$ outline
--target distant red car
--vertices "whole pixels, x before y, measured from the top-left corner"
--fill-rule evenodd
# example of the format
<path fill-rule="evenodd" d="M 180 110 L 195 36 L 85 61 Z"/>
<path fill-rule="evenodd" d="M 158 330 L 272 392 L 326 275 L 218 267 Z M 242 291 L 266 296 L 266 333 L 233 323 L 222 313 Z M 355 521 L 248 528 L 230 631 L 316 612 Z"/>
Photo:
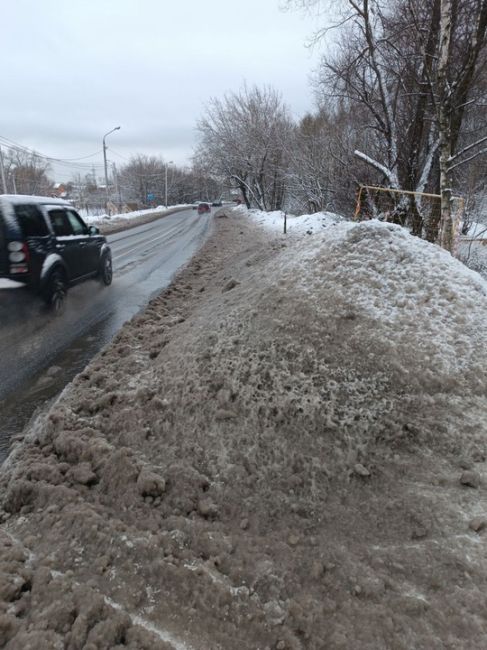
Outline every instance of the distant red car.
<path fill-rule="evenodd" d="M 197 208 L 198 214 L 201 214 L 206 213 L 211 211 L 210 205 L 207 203 L 200 203 Z"/>

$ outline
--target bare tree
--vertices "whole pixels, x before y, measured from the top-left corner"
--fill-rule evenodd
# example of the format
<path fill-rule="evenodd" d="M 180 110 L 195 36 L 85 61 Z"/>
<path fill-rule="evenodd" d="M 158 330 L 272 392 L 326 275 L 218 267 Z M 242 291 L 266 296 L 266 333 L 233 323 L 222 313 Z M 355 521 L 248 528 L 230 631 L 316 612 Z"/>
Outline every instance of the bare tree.
<path fill-rule="evenodd" d="M 239 189 L 248 207 L 252 205 L 264 210 L 281 209 L 285 194 L 285 173 L 287 168 L 292 129 L 292 124 L 287 111 L 278 93 L 270 88 L 245 87 L 240 92 L 228 95 L 222 100 L 214 99 L 209 103 L 204 116 L 199 122 L 200 144 L 196 155 L 197 159 L 209 163 L 214 174 L 230 181 Z"/>
<path fill-rule="evenodd" d="M 403 2 L 395 3 L 395 11 L 387 13 L 382 4 L 373 0 L 348 0 L 343 19 L 347 35 L 336 55 L 323 61 L 321 81 L 333 101 L 338 97 L 349 106 L 350 111 L 356 112 L 359 106 L 365 109 L 363 128 L 367 133 L 363 148 L 357 148 L 354 153 L 361 160 L 376 170 L 379 182 L 394 189 L 404 189 L 420 192 L 424 191 L 430 177 L 438 147 L 438 143 L 425 81 L 428 76 L 434 39 L 433 19 L 425 28 L 426 46 L 410 38 L 412 18 Z M 396 208 L 396 218 L 401 223 L 408 218 L 413 231 L 420 235 L 423 227 L 419 205 L 405 197 Z"/>
<path fill-rule="evenodd" d="M 141 205 L 147 205 L 151 202 L 161 203 L 164 201 L 165 165 L 164 161 L 160 157 L 138 154 L 130 158 L 129 163 L 125 165 L 120 169 L 119 180 L 121 191 L 126 200 L 130 200 L 135 201 Z M 149 197 L 153 197 L 150 201 Z"/>
<path fill-rule="evenodd" d="M 318 113 L 306 115 L 296 127 L 287 177 L 287 186 L 288 202 L 292 209 L 314 212 L 328 210 L 337 212 L 350 213 L 354 206 L 355 188 L 367 178 L 368 169 L 362 162 L 353 158 L 351 152 L 363 144 L 364 138 L 361 130 L 355 128 L 357 114 L 353 120 L 350 113 L 341 106 L 332 109 L 322 107 Z"/>
<path fill-rule="evenodd" d="M 4 162 L 7 186 L 13 193 L 32 195 L 50 195 L 53 190 L 53 182 L 49 177 L 50 167 L 48 162 L 43 158 L 34 152 L 29 152 L 22 149 L 10 148 L 4 157 Z"/>

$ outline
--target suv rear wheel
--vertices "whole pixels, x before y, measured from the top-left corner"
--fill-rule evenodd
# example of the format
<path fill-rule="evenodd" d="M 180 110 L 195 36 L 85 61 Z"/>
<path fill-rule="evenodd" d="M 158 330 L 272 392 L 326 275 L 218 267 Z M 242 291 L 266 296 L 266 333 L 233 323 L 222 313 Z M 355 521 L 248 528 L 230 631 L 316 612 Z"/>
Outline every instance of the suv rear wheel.
<path fill-rule="evenodd" d="M 109 286 L 112 282 L 113 271 L 112 268 L 112 260 L 110 254 L 105 254 L 100 263 L 100 268 L 98 276 L 101 281 L 104 285 Z"/>
<path fill-rule="evenodd" d="M 49 308 L 56 314 L 60 314 L 65 308 L 67 288 L 64 273 L 60 270 L 54 270 L 49 277 L 44 293 L 44 298 Z"/>

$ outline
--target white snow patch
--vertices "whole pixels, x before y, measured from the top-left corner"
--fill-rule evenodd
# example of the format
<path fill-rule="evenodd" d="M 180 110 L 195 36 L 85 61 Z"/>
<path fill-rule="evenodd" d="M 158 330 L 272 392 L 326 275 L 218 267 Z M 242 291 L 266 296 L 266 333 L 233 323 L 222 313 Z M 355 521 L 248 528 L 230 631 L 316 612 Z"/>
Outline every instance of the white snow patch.
<path fill-rule="evenodd" d="M 473 222 L 469 226 L 467 234 L 462 237 L 462 239 L 466 239 L 487 240 L 487 224 L 483 223 Z"/>
<path fill-rule="evenodd" d="M 0 277 L 0 289 L 11 289 L 24 288 L 25 286 L 23 283 L 7 279 L 1 279 Z"/>
<path fill-rule="evenodd" d="M 32 568 L 35 560 L 37 559 L 37 556 L 27 547 L 15 536 L 10 532 L 3 528 L 3 531 L 13 544 L 20 547 L 24 551 L 27 556 L 25 563 L 26 568 Z"/>
<path fill-rule="evenodd" d="M 138 615 L 132 614 L 128 612 L 118 603 L 104 595 L 104 599 L 107 604 L 117 610 L 122 611 L 128 614 L 133 624 L 140 626 L 159 637 L 163 641 L 172 645 L 177 650 L 193 650 L 193 647 L 181 640 L 176 638 L 170 633 L 161 629 L 146 619 Z"/>
<path fill-rule="evenodd" d="M 128 615 L 133 624 L 137 625 L 156 635 L 163 641 L 172 645 L 175 650 L 194 650 L 194 647 L 177 638 L 169 632 L 158 627 L 146 619 L 136 614 L 133 614 L 125 609 L 124 607 L 106 595 L 102 594 L 105 603 L 117 611 L 122 611 Z M 51 570 L 50 573 L 53 578 L 61 578 L 66 577 L 64 573 L 56 570 Z M 73 580 L 73 584 L 78 585 L 81 583 Z"/>
<path fill-rule="evenodd" d="M 406 597 L 422 601 L 425 603 L 429 602 L 425 596 L 419 592 L 415 591 L 409 591 L 404 594 Z"/>
<path fill-rule="evenodd" d="M 182 566 L 190 571 L 195 572 L 201 572 L 208 576 L 212 582 L 219 585 L 229 591 L 233 597 L 239 596 L 248 597 L 250 593 L 249 589 L 245 584 L 238 587 L 234 587 L 226 576 L 224 576 L 213 568 L 201 562 L 194 561 L 191 563 L 186 563 Z"/>

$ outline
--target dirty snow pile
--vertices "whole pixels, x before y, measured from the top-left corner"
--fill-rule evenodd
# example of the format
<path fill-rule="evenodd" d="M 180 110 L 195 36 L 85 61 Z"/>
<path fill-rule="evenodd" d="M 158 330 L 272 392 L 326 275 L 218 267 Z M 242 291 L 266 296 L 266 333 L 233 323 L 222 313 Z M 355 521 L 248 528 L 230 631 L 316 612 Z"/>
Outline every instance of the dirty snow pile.
<path fill-rule="evenodd" d="M 313 236 L 269 238 L 269 233 L 240 212 L 217 219 L 213 237 L 173 285 L 121 331 L 112 344 L 77 377 L 45 419 L 38 420 L 12 454 L 0 480 L 4 523 L 0 535 L 0 644 L 10 650 L 24 648 L 230 650 L 468 649 L 484 647 L 487 633 L 484 600 L 487 584 L 487 561 L 483 552 L 487 525 L 487 284 L 448 254 L 410 236 L 397 226 L 375 222 L 363 224 L 338 223 Z"/>

